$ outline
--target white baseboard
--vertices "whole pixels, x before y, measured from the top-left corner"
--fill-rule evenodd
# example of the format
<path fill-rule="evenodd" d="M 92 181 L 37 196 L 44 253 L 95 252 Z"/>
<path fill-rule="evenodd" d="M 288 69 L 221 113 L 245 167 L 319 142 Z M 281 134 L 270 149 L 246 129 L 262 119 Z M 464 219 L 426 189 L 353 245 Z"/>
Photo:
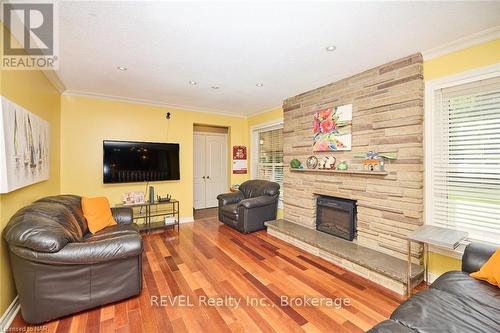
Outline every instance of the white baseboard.
<path fill-rule="evenodd" d="M 189 223 L 194 222 L 194 217 L 192 216 L 188 216 L 190 217 L 180 217 L 180 219 L 179 223 L 181 224 L 185 223 Z"/>
<path fill-rule="evenodd" d="M 7 332 L 12 322 L 19 311 L 20 310 L 20 306 L 18 296 L 16 296 L 12 302 L 0 318 L 0 332 Z"/>

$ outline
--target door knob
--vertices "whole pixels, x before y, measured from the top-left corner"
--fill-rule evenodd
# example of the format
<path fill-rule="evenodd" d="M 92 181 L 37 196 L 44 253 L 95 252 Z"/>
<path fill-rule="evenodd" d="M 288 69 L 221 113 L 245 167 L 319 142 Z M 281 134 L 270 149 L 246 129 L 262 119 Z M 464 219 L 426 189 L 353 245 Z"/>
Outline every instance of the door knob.
<path fill-rule="evenodd" d="M 205 179 L 205 176 L 202 176 L 202 179 Z"/>
<path fill-rule="evenodd" d="M 210 179 L 210 176 L 207 176 L 207 179 Z"/>

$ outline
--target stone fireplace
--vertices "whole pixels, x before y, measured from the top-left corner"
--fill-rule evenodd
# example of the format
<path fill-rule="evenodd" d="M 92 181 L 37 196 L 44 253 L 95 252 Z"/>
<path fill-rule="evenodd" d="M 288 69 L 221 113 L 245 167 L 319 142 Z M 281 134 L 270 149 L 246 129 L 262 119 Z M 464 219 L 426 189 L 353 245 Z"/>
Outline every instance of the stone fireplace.
<path fill-rule="evenodd" d="M 284 100 L 284 155 L 285 165 L 295 158 L 303 162 L 311 155 L 318 157 L 335 156 L 337 161 L 346 161 L 350 168 L 345 172 L 323 172 L 307 170 L 300 172 L 286 168 L 284 175 L 284 220 L 316 230 L 316 200 L 319 195 L 349 199 L 357 202 L 357 236 L 355 240 L 358 244 L 404 260 L 406 256 L 406 234 L 423 224 L 423 66 L 421 54 L 414 54 L 331 84 Z M 323 153 L 312 153 L 313 112 L 323 109 L 352 103 L 352 150 Z M 362 160 L 354 157 L 369 151 L 394 154 L 396 159 L 385 164 L 385 174 L 368 174 L 349 172 L 362 169 Z M 415 263 L 420 261 L 419 246 L 414 245 Z"/>

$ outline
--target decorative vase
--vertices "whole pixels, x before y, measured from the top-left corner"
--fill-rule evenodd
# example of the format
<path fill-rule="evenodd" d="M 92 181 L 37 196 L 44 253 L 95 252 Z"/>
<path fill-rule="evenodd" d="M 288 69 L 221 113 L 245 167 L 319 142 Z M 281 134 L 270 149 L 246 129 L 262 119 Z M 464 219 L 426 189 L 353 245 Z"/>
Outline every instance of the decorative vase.
<path fill-rule="evenodd" d="M 348 166 L 346 162 L 345 161 L 341 161 L 337 166 L 337 170 L 347 170 L 348 168 Z"/>

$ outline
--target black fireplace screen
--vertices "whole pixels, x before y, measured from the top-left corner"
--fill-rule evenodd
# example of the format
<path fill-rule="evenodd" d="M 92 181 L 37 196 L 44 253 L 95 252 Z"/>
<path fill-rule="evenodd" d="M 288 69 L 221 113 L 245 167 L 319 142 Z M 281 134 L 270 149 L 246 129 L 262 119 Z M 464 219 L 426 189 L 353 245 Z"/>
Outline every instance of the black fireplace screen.
<path fill-rule="evenodd" d="M 317 230 L 321 231 L 352 241 L 356 234 L 356 202 L 352 200 L 331 197 L 321 196 L 317 199 L 317 217 L 316 226 Z"/>

